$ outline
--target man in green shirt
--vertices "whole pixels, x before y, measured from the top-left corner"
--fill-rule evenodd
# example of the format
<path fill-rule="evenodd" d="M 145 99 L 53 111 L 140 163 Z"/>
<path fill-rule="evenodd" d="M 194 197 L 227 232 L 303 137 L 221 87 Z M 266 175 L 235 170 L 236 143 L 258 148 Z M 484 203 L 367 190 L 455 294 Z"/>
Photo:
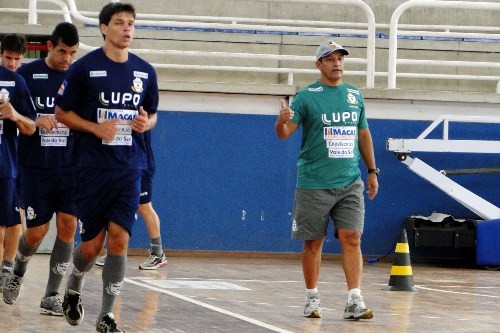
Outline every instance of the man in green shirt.
<path fill-rule="evenodd" d="M 281 139 L 286 139 L 294 133 L 299 126 L 303 127 L 301 149 L 297 163 L 297 179 L 292 228 L 292 238 L 304 241 L 302 252 L 302 265 L 306 288 L 306 304 L 303 316 L 311 318 L 321 318 L 321 311 L 319 293 L 317 288 L 323 244 L 331 217 L 335 232 L 342 248 L 342 262 L 348 289 L 348 294 L 343 319 L 372 319 L 373 313 L 364 303 L 360 288 L 362 276 L 363 262 L 360 244 L 364 225 L 364 199 L 363 192 L 365 185 L 360 178 L 359 159 L 361 158 L 368 170 L 366 182 L 366 191 L 369 199 L 373 199 L 378 191 L 378 171 L 375 161 L 372 138 L 368 127 L 363 96 L 357 87 L 343 82 L 344 57 L 350 53 L 340 45 L 332 41 L 327 41 L 320 45 L 316 53 L 316 67 L 321 72 L 320 80 L 299 91 L 289 108 L 282 99 L 280 114 L 275 126 L 277 136 Z"/>

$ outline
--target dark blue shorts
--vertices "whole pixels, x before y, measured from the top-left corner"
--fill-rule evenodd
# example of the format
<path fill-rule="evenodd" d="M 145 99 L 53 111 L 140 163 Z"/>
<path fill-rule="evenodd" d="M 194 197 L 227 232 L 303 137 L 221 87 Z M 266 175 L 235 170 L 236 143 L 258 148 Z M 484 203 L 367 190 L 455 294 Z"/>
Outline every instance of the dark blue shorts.
<path fill-rule="evenodd" d="M 25 204 L 24 200 L 22 183 L 23 181 L 23 167 L 18 167 L 17 172 L 17 176 L 15 185 L 16 187 L 16 193 L 17 207 L 20 208 L 24 209 L 26 207 Z"/>
<path fill-rule="evenodd" d="M 143 170 L 141 177 L 141 187 L 140 200 L 140 204 L 146 204 L 151 202 L 152 200 L 153 181 L 154 171 L 150 169 L 146 169 L 148 170 Z"/>
<path fill-rule="evenodd" d="M 54 169 L 47 169 L 24 167 L 23 174 L 23 183 L 22 183 L 25 207 L 26 223 L 28 228 L 35 227 L 48 223 L 51 219 L 54 213 L 60 212 L 76 216 L 77 212 L 75 197 L 75 181 L 74 168 Z"/>
<path fill-rule="evenodd" d="M 133 224 L 136 220 L 136 212 L 139 206 L 140 187 L 141 179 L 141 170 L 102 169 L 81 167 L 77 169 L 76 181 L 77 185 L 76 196 L 80 226 L 80 233 L 82 241 L 87 241 L 95 238 L 102 229 L 107 227 L 109 221 L 112 221 L 126 229 L 131 236 Z"/>
<path fill-rule="evenodd" d="M 19 211 L 16 206 L 17 206 L 16 193 L 15 178 L 0 178 L 0 225 L 3 226 L 10 227 L 21 223 Z"/>

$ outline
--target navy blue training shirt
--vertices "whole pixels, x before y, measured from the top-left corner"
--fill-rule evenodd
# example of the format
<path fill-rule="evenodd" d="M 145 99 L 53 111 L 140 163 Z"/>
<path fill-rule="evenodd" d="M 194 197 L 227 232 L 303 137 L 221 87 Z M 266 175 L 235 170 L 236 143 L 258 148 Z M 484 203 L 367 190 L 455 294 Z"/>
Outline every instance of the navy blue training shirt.
<path fill-rule="evenodd" d="M 16 73 L 4 67 L 0 66 L 0 95 L 8 99 L 16 111 L 20 114 L 34 120 L 36 115 L 30 93 L 24 79 Z M 15 178 L 17 175 L 17 125 L 13 122 L 9 120 L 0 120 L 0 178 Z"/>
<path fill-rule="evenodd" d="M 75 156 L 77 165 L 89 167 L 127 169 L 146 169 L 147 165 L 146 156 L 146 147 L 143 134 L 132 131 L 131 123 L 137 114 L 141 105 L 148 114 L 156 113 L 159 99 L 157 77 L 155 70 L 150 64 L 130 52 L 127 61 L 123 63 L 114 62 L 106 56 L 102 48 L 89 53 L 73 64 L 69 70 L 68 76 L 60 88 L 55 103 L 65 111 L 73 111 L 86 120 L 99 123 L 109 119 L 119 119 L 123 122 L 118 126 L 118 132 L 113 141 L 107 142 L 98 138 L 92 134 L 75 131 Z"/>
<path fill-rule="evenodd" d="M 68 127 L 58 121 L 58 128 L 54 129 L 50 132 L 42 128 L 38 128 L 32 136 L 20 135 L 19 156 L 19 165 L 41 168 L 66 167 L 71 166 L 71 151 L 73 140 L 73 134 Z M 25 80 L 34 101 L 37 117 L 48 115 L 54 115 L 55 104 L 54 103 L 59 88 L 67 75 L 67 71 L 62 72 L 53 70 L 49 68 L 44 59 L 39 59 L 21 66 L 17 71 Z"/>

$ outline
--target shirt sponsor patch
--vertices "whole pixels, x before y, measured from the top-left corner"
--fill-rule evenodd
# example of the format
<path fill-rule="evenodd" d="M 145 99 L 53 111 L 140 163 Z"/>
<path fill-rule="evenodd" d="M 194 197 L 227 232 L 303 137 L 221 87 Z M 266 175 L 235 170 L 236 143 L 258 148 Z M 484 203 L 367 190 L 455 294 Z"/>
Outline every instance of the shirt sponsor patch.
<path fill-rule="evenodd" d="M 121 121 L 115 124 L 117 128 L 117 133 L 112 141 L 102 140 L 102 144 L 106 145 L 121 146 L 131 146 L 133 141 L 132 134 L 132 123 L 134 119 L 138 114 L 138 110 L 103 109 L 99 108 L 97 111 L 97 116 L 98 124 L 108 120 L 119 120 Z"/>
<path fill-rule="evenodd" d="M 101 70 L 103 71 L 90 71 L 90 77 L 106 77 L 107 75 L 107 71 L 105 70 Z"/>
<path fill-rule="evenodd" d="M 133 73 L 134 77 L 142 78 L 144 79 L 148 79 L 148 73 L 143 72 L 139 71 L 134 71 Z"/>
<path fill-rule="evenodd" d="M 15 81 L 0 81 L 0 86 L 7 87 L 15 87 Z"/>
<path fill-rule="evenodd" d="M 353 158 L 354 156 L 355 141 L 357 132 L 357 128 L 352 126 L 340 126 L 336 127 L 324 127 L 324 137 L 328 150 L 328 154 L 329 158 Z"/>
<path fill-rule="evenodd" d="M 315 92 L 319 92 L 323 91 L 323 87 L 318 87 L 316 88 L 308 88 L 308 91 Z"/>
<path fill-rule="evenodd" d="M 341 126 L 337 127 L 324 127 L 324 139 L 327 140 L 339 139 L 342 140 L 352 140 L 356 139 L 356 127 L 350 126 Z"/>
<path fill-rule="evenodd" d="M 39 73 L 41 74 L 33 74 L 33 79 L 48 79 L 48 74 L 44 73 Z"/>
<path fill-rule="evenodd" d="M 46 136 L 45 136 L 41 136 L 41 146 L 46 147 L 66 147 L 67 145 L 67 137 Z"/>
<path fill-rule="evenodd" d="M 359 90 L 348 88 L 347 87 L 347 91 L 350 93 L 353 93 L 357 95 L 361 95 L 360 94 Z"/>

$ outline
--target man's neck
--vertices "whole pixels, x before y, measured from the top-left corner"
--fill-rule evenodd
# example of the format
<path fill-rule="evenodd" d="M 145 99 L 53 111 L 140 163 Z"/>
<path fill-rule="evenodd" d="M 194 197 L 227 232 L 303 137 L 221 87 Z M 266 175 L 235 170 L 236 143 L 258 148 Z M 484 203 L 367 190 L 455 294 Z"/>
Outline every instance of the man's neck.
<path fill-rule="evenodd" d="M 323 78 L 321 78 L 320 81 L 323 85 L 334 87 L 340 86 L 342 83 L 342 79 L 331 81 L 332 80 L 327 80 Z"/>
<path fill-rule="evenodd" d="M 45 63 L 49 69 L 53 70 L 57 70 L 56 69 L 52 62 L 49 58 L 49 57 L 48 55 L 45 59 Z"/>
<path fill-rule="evenodd" d="M 128 59 L 128 48 L 120 49 L 115 47 L 108 44 L 104 44 L 103 50 L 106 56 L 110 59 L 115 62 L 122 63 L 127 61 Z"/>

